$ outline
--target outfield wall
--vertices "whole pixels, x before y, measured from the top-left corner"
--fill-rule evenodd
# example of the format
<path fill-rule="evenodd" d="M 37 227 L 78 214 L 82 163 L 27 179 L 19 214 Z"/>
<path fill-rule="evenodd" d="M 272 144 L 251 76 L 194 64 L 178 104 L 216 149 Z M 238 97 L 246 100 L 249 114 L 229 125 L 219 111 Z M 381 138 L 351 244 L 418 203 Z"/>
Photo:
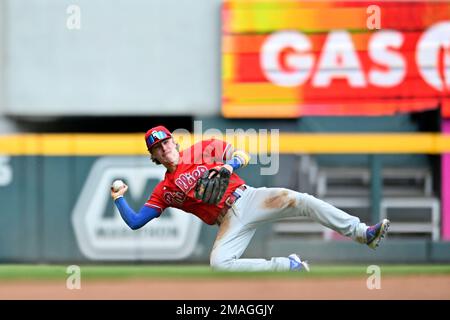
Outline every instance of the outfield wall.
<path fill-rule="evenodd" d="M 202 225 L 199 219 L 189 214 L 168 210 L 157 221 L 153 221 L 138 231 L 131 231 L 121 219 L 111 200 L 109 188 L 111 181 L 118 178 L 123 179 L 131 187 L 126 199 L 136 210 L 145 203 L 151 191 L 164 174 L 164 169 L 155 165 L 145 156 L 129 157 L 107 156 L 103 157 L 1 156 L 0 161 L 0 202 L 3 203 L 0 216 L 0 262 L 24 261 L 36 262 L 93 261 L 135 261 L 140 260 L 159 261 L 196 260 L 207 261 L 216 228 Z M 241 174 L 251 185 L 263 185 L 261 178 L 254 167 Z"/>
<path fill-rule="evenodd" d="M 150 192 L 164 174 L 164 168 L 152 164 L 145 152 L 141 152 L 141 135 L 122 135 L 123 140 L 117 140 L 117 135 L 70 135 L 32 135 L 3 137 L 0 143 L 4 155 L 0 157 L 0 201 L 2 205 L 0 217 L 0 261 L 4 262 L 137 261 L 191 261 L 207 263 L 217 227 L 204 225 L 194 216 L 172 210 L 165 212 L 161 218 L 150 223 L 139 231 L 131 231 L 121 219 L 110 198 L 109 189 L 111 181 L 119 178 L 125 180 L 131 188 L 126 198 L 136 210 L 146 201 Z M 272 225 L 268 225 L 257 232 L 245 255 L 249 257 L 267 257 L 299 252 L 316 261 L 361 262 L 377 261 L 396 262 L 449 262 L 450 243 L 409 239 L 389 240 L 375 253 L 363 246 L 339 239 L 327 240 L 292 237 L 279 237 L 273 232 Z M 291 187 L 293 162 L 290 150 L 281 148 L 280 171 L 275 175 L 261 175 L 260 165 L 251 165 L 238 173 L 252 186 L 274 186 Z M 439 152 L 448 150 L 447 138 L 436 135 L 418 135 L 415 140 L 419 142 L 410 148 Z M 310 146 L 318 152 L 320 137 L 309 137 L 300 135 L 304 140 L 303 148 Z M 333 143 L 333 135 L 329 135 L 326 144 Z M 294 141 L 287 146 L 300 145 Z M 116 150 L 122 150 L 122 155 L 117 155 Z"/>

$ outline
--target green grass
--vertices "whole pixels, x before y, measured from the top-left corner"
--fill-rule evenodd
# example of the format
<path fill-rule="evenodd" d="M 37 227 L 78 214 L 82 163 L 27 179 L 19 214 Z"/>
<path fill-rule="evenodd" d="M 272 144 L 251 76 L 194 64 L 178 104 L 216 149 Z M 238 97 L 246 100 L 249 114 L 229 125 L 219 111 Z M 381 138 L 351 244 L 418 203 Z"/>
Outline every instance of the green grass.
<path fill-rule="evenodd" d="M 81 276 L 85 279 L 118 279 L 141 278 L 185 279 L 200 278 L 210 279 L 214 278 L 218 279 L 223 278 L 244 278 L 248 279 L 257 278 L 296 278 L 303 277 L 307 278 L 342 277 L 367 277 L 367 269 L 368 265 L 311 265 L 312 269 L 310 273 L 276 272 L 220 272 L 211 270 L 208 265 L 175 265 L 80 265 L 81 271 Z M 29 280 L 66 279 L 69 275 L 66 271 L 68 265 L 46 265 L 0 264 L 0 281 L 11 280 Z M 430 275 L 445 274 L 450 275 L 450 264 L 446 265 L 386 265 L 380 264 L 382 276 Z"/>

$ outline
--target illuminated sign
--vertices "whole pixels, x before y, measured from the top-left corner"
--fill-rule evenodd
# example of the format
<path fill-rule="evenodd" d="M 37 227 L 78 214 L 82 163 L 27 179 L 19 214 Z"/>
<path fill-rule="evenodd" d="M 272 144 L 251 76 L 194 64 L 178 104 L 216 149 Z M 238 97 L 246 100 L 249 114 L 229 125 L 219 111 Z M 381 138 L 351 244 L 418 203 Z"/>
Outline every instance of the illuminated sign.
<path fill-rule="evenodd" d="M 450 100 L 450 3 L 412 3 L 380 2 L 381 28 L 377 30 L 368 30 L 366 22 L 369 3 L 357 2 L 349 3 L 278 1 L 249 1 L 239 2 L 229 1 L 223 7 L 224 26 L 223 31 L 223 114 L 227 117 L 270 117 L 293 118 L 308 115 L 390 115 L 400 112 L 411 112 L 432 109 L 448 104 Z"/>

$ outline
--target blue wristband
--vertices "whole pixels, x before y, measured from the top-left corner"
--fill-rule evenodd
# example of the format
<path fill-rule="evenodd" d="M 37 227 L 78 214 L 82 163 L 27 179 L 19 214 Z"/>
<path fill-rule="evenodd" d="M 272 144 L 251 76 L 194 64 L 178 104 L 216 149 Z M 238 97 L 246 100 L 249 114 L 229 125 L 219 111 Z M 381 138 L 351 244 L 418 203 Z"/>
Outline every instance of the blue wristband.
<path fill-rule="evenodd" d="M 236 170 L 240 168 L 243 164 L 240 158 L 237 157 L 233 157 L 233 158 L 226 162 L 226 164 L 230 165 L 233 169 L 234 170 Z"/>

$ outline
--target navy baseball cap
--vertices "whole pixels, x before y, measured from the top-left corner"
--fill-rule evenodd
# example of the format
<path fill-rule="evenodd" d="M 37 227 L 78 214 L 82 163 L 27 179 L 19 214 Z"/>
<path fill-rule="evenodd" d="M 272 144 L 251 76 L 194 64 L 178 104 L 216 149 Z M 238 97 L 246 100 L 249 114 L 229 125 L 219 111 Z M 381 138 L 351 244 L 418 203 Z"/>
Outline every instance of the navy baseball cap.
<path fill-rule="evenodd" d="M 157 126 L 155 127 L 150 129 L 146 132 L 145 137 L 146 144 L 149 151 L 150 151 L 153 146 L 159 142 L 168 139 L 172 137 L 171 133 L 168 129 L 163 126 Z"/>

